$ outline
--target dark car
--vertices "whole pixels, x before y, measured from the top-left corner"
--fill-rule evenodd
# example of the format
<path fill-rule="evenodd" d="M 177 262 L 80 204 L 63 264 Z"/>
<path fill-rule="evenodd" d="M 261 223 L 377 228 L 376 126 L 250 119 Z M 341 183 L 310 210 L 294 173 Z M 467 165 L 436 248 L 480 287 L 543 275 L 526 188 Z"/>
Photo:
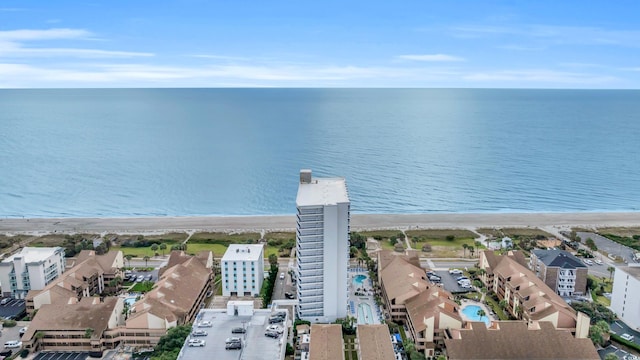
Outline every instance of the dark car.
<path fill-rule="evenodd" d="M 289 292 L 285 292 L 285 298 L 290 299 L 294 299 L 294 295 L 293 294 Z"/>
<path fill-rule="evenodd" d="M 239 327 L 235 328 L 233 328 L 231 332 L 235 334 L 242 334 L 246 333 L 246 329 Z"/>
<path fill-rule="evenodd" d="M 285 320 L 284 319 L 283 317 L 273 316 L 269 318 L 269 324 L 280 323 L 281 323 Z"/>
<path fill-rule="evenodd" d="M 242 343 L 240 342 L 231 342 L 225 344 L 225 349 L 228 350 L 238 350 L 242 348 Z"/>
<path fill-rule="evenodd" d="M 266 333 L 265 331 L 265 336 L 268 337 L 275 338 L 279 338 L 280 334 L 274 331 L 267 331 Z"/>
<path fill-rule="evenodd" d="M 6 349 L 0 352 L 0 356 L 7 357 L 11 356 L 12 354 L 12 350 L 8 349 Z"/>

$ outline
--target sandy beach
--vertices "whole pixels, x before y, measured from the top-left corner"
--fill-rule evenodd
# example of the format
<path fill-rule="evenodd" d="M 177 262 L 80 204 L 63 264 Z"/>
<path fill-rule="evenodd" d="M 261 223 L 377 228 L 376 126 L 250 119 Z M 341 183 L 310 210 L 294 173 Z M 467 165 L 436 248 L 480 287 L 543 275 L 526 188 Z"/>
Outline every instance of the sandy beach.
<path fill-rule="evenodd" d="M 99 233 L 164 233 L 174 231 L 206 231 L 229 232 L 270 231 L 291 231 L 295 229 L 295 215 L 283 216 L 243 216 L 223 217 L 217 216 L 195 217 L 150 217 L 128 218 L 44 218 L 22 219 L 10 218 L 0 219 L 0 233 L 15 234 L 76 233 L 80 232 Z M 352 214 L 351 226 L 353 230 L 429 228 L 469 228 L 492 227 L 547 227 L 566 228 L 574 226 L 591 228 L 598 227 L 619 227 L 640 226 L 640 212 L 614 212 L 598 213 L 586 212 L 584 213 L 500 213 L 438 214 Z"/>

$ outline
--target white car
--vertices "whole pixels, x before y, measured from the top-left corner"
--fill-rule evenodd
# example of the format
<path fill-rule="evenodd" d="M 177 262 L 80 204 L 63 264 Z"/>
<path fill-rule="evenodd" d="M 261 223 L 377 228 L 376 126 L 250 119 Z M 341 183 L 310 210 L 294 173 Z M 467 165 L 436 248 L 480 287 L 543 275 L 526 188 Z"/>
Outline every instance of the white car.
<path fill-rule="evenodd" d="M 464 273 L 461 270 L 457 269 L 451 269 L 450 268 L 449 273 L 455 275 L 460 275 Z"/>
<path fill-rule="evenodd" d="M 281 279 L 279 280 L 284 280 L 285 276 L 285 274 L 283 273 L 281 273 L 279 278 Z"/>
<path fill-rule="evenodd" d="M 599 265 L 602 265 L 603 263 L 601 260 L 597 259 L 593 261 L 595 262 L 595 263 Z"/>
<path fill-rule="evenodd" d="M 627 333 L 625 333 L 621 335 L 621 338 L 628 341 L 633 341 L 634 337 L 634 336 Z"/>
<path fill-rule="evenodd" d="M 28 328 L 29 327 L 24 327 L 19 330 L 19 335 L 21 336 L 25 334 Z"/>
<path fill-rule="evenodd" d="M 593 262 L 592 261 L 588 259 L 584 259 L 583 262 L 588 265 L 593 265 Z"/>
<path fill-rule="evenodd" d="M 200 322 L 199 322 L 197 326 L 200 327 L 212 327 L 212 323 L 209 321 L 202 321 Z"/>
<path fill-rule="evenodd" d="M 266 331 L 271 331 L 279 333 L 277 334 L 282 334 L 284 331 L 285 330 L 281 327 L 276 325 L 269 325 L 266 329 Z"/>
<path fill-rule="evenodd" d="M 188 342 L 188 346 L 191 347 L 204 347 L 206 344 L 205 340 L 197 339 L 190 339 Z"/>
<path fill-rule="evenodd" d="M 5 349 L 6 348 L 18 348 L 22 347 L 22 342 L 20 341 L 9 341 L 4 344 Z"/>

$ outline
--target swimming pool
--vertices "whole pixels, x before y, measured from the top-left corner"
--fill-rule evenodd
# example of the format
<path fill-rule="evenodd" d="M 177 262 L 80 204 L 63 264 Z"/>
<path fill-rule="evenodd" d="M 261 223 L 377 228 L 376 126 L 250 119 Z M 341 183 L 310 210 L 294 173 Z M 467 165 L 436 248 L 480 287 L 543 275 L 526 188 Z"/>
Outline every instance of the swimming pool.
<path fill-rule="evenodd" d="M 490 324 L 490 320 L 486 313 L 481 319 L 479 315 L 478 316 L 478 311 L 482 309 L 480 306 L 476 305 L 466 305 L 461 311 L 462 313 L 468 320 L 473 321 L 478 321 L 476 322 L 483 321 L 488 327 Z"/>
<path fill-rule="evenodd" d="M 136 302 L 136 297 L 129 297 L 125 298 L 124 302 L 130 307 Z"/>
<path fill-rule="evenodd" d="M 358 305 L 358 324 L 373 324 L 375 323 L 371 307 L 368 303 L 362 303 Z"/>
<path fill-rule="evenodd" d="M 362 286 L 363 283 L 366 278 L 367 280 L 367 277 L 368 276 L 359 274 L 359 275 L 354 276 L 353 281 L 354 285 L 358 286 Z"/>

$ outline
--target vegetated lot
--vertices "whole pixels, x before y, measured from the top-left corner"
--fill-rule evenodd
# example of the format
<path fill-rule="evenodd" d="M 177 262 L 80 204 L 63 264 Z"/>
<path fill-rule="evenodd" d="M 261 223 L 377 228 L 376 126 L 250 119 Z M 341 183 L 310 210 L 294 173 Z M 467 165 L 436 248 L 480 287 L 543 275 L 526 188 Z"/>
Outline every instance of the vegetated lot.
<path fill-rule="evenodd" d="M 468 251 L 463 251 L 463 244 L 470 246 L 475 246 L 476 234 L 468 230 L 462 229 L 424 229 L 422 230 L 408 230 L 406 233 L 411 242 L 411 244 L 414 249 L 423 251 L 423 256 L 434 257 L 457 257 L 471 253 Z"/>
<path fill-rule="evenodd" d="M 246 233 L 234 233 L 232 234 L 216 232 L 203 232 L 193 234 L 187 243 L 187 253 L 197 253 L 201 251 L 212 251 L 215 255 L 222 256 L 230 244 L 257 244 L 261 237 L 259 233 L 252 232 Z M 282 252 L 279 255 L 279 248 L 276 246 L 271 246 L 267 245 L 265 248 L 265 258 L 272 254 L 275 254 L 281 256 L 288 256 L 290 252 Z M 275 233 L 274 238 L 280 239 L 283 235 L 277 235 L 281 233 Z M 295 235 L 292 236 L 295 240 Z"/>
<path fill-rule="evenodd" d="M 141 257 L 148 256 L 152 257 L 156 254 L 166 254 L 170 252 L 172 247 L 181 244 L 187 238 L 188 234 L 184 233 L 166 233 L 168 234 L 150 235 L 125 235 L 107 234 L 104 238 L 111 241 L 113 245 L 112 249 L 122 251 L 124 255 L 132 255 L 136 257 Z M 166 249 L 158 249 L 154 251 L 151 247 L 155 244 L 158 248 L 162 244 L 166 245 Z"/>
<path fill-rule="evenodd" d="M 291 251 L 295 246 L 296 240 L 296 234 L 293 232 L 272 232 L 265 234 L 265 239 L 267 243 L 266 252 L 267 252 L 266 256 L 270 255 L 275 248 L 279 257 L 290 257 Z"/>
<path fill-rule="evenodd" d="M 383 249 L 394 250 L 395 242 L 390 241 L 393 239 L 404 241 L 404 236 L 401 231 L 397 230 L 379 230 L 375 231 L 370 231 L 358 232 L 367 238 L 372 238 L 375 240 L 377 240 Z"/>
<path fill-rule="evenodd" d="M 538 228 L 480 228 L 476 231 L 481 234 L 499 239 L 506 236 L 516 240 L 520 238 L 536 238 L 541 240 L 543 239 L 556 237 Z"/>

